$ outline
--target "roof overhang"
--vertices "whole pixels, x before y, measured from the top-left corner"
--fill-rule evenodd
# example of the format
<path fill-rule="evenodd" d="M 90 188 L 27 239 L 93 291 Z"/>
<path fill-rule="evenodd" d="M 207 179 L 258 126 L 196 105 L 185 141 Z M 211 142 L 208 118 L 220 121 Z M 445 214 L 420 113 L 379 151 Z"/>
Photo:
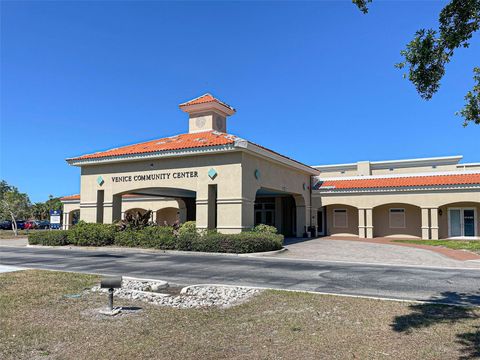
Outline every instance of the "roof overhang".
<path fill-rule="evenodd" d="M 105 164 L 138 161 L 153 159 L 158 159 L 176 157 L 208 155 L 236 151 L 245 151 L 282 165 L 287 166 L 306 173 L 310 175 L 319 175 L 318 170 L 294 160 L 254 144 L 243 139 L 237 138 L 234 143 L 225 145 L 183 149 L 139 154 L 135 154 L 97 158 L 81 159 L 67 159 L 67 163 L 73 166 L 84 166 Z"/>
<path fill-rule="evenodd" d="M 195 113 L 200 113 L 208 111 L 215 111 L 225 116 L 230 116 L 236 113 L 235 109 L 217 102 L 215 100 L 210 102 L 196 104 L 180 105 L 180 109 L 185 112 L 190 114 Z"/>

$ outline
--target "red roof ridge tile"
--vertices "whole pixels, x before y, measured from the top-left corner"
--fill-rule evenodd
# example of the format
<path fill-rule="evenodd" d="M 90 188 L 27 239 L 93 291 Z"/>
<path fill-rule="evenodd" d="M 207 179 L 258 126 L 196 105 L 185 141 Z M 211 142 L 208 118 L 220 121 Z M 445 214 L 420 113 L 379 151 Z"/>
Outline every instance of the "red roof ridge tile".
<path fill-rule="evenodd" d="M 202 104 L 211 102 L 215 102 L 228 108 L 234 111 L 236 110 L 231 106 L 215 97 L 210 93 L 206 93 L 198 97 L 185 102 L 180 104 L 179 106 L 180 108 L 192 105 Z"/>

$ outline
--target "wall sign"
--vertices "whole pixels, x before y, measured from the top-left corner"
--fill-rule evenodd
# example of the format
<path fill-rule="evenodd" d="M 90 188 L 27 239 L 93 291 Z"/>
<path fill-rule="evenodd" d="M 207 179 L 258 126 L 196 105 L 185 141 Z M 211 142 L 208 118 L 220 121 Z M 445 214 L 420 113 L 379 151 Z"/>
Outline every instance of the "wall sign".
<path fill-rule="evenodd" d="M 113 183 L 130 182 L 148 181 L 159 180 L 179 179 L 188 178 L 198 178 L 198 171 L 184 171 L 182 172 L 169 172 L 149 174 L 141 174 L 121 176 L 112 176 L 111 178 Z"/>

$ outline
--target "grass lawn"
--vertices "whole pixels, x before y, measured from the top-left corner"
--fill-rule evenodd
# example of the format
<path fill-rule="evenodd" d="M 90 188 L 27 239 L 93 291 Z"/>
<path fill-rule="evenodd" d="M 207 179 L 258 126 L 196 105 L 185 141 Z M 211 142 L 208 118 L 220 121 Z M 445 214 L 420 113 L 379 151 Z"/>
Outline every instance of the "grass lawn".
<path fill-rule="evenodd" d="M 104 306 L 107 300 L 105 295 L 89 293 L 77 299 L 65 298 L 65 294 L 76 294 L 98 281 L 97 276 L 43 271 L 23 271 L 0 274 L 0 359 L 9 359 L 273 359 L 471 359 L 480 357 L 480 309 L 407 303 L 276 291 L 266 291 L 244 304 L 227 309 L 196 309 L 181 310 L 155 306 L 140 302 L 118 300 L 117 305 L 142 307 L 142 312 L 122 317 L 101 318 L 92 310 Z"/>
<path fill-rule="evenodd" d="M 437 246 L 441 246 L 452 249 L 461 249 L 468 250 L 473 252 L 480 253 L 480 240 L 393 240 L 394 242 L 409 243 L 415 244 Z"/>

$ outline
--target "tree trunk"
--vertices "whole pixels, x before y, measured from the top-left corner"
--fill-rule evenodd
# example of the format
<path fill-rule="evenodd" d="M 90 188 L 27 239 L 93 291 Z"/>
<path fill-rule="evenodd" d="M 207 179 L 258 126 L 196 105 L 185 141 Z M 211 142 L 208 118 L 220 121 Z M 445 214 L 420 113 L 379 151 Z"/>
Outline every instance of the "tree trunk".
<path fill-rule="evenodd" d="M 12 212 L 10 213 L 12 220 L 12 229 L 14 232 L 15 237 L 19 236 L 18 235 L 18 230 L 16 221 L 13 213 Z"/>

